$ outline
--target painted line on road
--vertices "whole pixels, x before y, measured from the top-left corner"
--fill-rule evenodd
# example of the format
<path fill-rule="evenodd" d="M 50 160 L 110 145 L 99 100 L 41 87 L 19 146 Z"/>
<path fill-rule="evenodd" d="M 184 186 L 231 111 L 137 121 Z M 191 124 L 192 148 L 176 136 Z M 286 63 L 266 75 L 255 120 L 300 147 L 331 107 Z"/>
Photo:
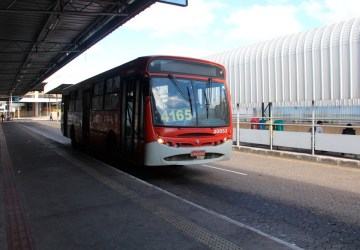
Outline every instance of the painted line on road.
<path fill-rule="evenodd" d="M 220 214 L 212 210 L 206 208 L 200 205 L 185 199 L 179 196 L 159 187 L 147 182 L 137 178 L 137 177 L 130 175 L 122 171 L 111 166 L 107 166 L 110 168 L 114 169 L 131 178 L 148 186 L 156 189 L 174 198 L 184 202 L 185 203 L 189 204 L 199 209 L 217 217 L 230 223 L 235 225 L 249 230 L 265 237 L 269 239 L 287 247 L 290 249 L 295 250 L 303 250 L 303 249 L 292 243 L 287 242 L 276 237 L 268 234 L 257 229 L 235 220 L 222 214 Z"/>
<path fill-rule="evenodd" d="M 50 144 L 45 144 L 48 148 L 62 157 L 70 161 L 75 165 L 86 172 L 91 176 L 123 195 L 147 210 L 185 233 L 194 239 L 209 247 L 211 249 L 218 249 L 225 245 L 227 249 L 243 249 L 243 248 L 202 227 L 191 221 L 189 221 L 180 215 L 175 214 L 167 209 L 154 202 L 137 192 L 133 191 L 107 176 L 88 166 L 70 154 L 65 150 L 55 147 Z M 254 232 L 291 249 L 298 250 L 303 250 L 295 245 L 282 240 L 274 236 L 272 236 L 252 227 L 246 225 L 233 219 L 185 199 L 156 186 L 137 178 L 122 171 L 97 160 L 93 159 L 103 165 L 139 182 L 162 192 L 174 198 L 184 202 L 234 225 L 247 229 Z M 246 175 L 247 174 L 205 165 L 207 167 L 213 168 L 225 171 L 233 172 L 237 174 Z M 89 157 L 86 154 L 85 157 Z"/>
<path fill-rule="evenodd" d="M 177 214 L 146 197 L 140 192 L 136 192 L 121 184 L 100 172 L 94 169 L 68 153 L 64 150 L 53 146 L 50 144 L 45 144 L 48 148 L 62 157 L 68 160 L 73 164 L 78 167 L 97 180 L 109 187 L 153 214 L 154 215 L 165 221 L 181 231 L 190 237 L 206 246 L 210 249 L 218 250 L 219 249 L 244 250 L 242 247 L 214 233 L 192 221 L 187 219 L 182 216 Z M 100 164 L 111 168 L 113 167 L 96 160 Z M 119 170 L 116 170 L 130 177 L 131 176 Z M 143 183 L 140 179 L 134 178 L 137 180 Z"/>
<path fill-rule="evenodd" d="M 215 169 L 224 171 L 233 173 L 246 176 L 248 174 L 243 173 L 230 170 L 220 168 L 207 165 L 202 165 L 206 167 Z"/>
<path fill-rule="evenodd" d="M 219 249 L 219 247 L 227 245 L 226 249 L 243 249 L 243 248 L 205 229 L 193 222 L 189 221 L 181 216 L 177 215 L 158 204 L 144 197 L 139 193 L 133 191 L 107 176 L 88 166 L 62 149 L 49 145 L 49 148 L 61 156 L 70 161 L 75 165 L 106 185 L 138 204 L 155 215 L 161 218 L 198 241 L 209 247 L 211 249 Z M 247 229 L 282 245 L 294 250 L 303 250 L 303 249 L 295 245 L 263 232 L 259 230 L 211 210 L 178 196 L 163 189 L 113 167 L 97 160 L 93 159 L 95 161 L 128 177 L 155 189 L 172 197 L 197 208 L 229 223 Z M 208 167 L 215 168 L 215 167 L 208 166 Z M 241 173 L 233 171 L 238 174 Z"/>

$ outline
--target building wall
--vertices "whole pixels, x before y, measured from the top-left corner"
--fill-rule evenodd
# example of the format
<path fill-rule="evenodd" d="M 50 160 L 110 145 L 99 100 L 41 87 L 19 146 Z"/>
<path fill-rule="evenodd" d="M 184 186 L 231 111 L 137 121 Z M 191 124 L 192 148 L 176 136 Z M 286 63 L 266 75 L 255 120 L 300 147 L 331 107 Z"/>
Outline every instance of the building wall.
<path fill-rule="evenodd" d="M 227 80 L 230 87 L 232 102 L 234 107 L 238 104 L 244 107 L 257 105 L 270 102 L 281 105 L 308 106 L 314 101 L 320 105 L 325 102 L 332 102 L 332 105 L 355 102 L 359 106 L 360 89 L 360 17 L 323 27 L 247 46 L 242 47 L 208 56 L 207 59 L 224 65 L 227 71 Z"/>
<path fill-rule="evenodd" d="M 53 117 L 57 111 L 57 107 L 60 112 L 61 106 L 61 95 L 52 95 L 46 94 L 46 96 L 43 92 L 33 91 L 35 92 L 30 92 L 25 95 L 18 103 L 22 104 L 20 111 L 20 117 L 17 109 L 13 115 L 15 118 L 22 117 L 32 117 L 45 116 L 49 116 L 50 112 L 53 112 Z M 60 103 L 56 106 L 57 101 Z"/>

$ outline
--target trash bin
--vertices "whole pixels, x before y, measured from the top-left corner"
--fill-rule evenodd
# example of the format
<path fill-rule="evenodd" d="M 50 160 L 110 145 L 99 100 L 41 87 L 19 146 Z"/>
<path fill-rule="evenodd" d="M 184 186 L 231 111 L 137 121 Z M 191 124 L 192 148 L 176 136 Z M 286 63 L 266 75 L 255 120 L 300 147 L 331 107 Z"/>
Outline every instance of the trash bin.
<path fill-rule="evenodd" d="M 266 130 L 271 130 L 272 132 L 273 128 L 272 123 L 273 125 L 273 123 L 271 119 L 270 119 L 266 121 Z"/>
<path fill-rule="evenodd" d="M 251 125 L 251 129 L 259 129 L 259 123 L 258 125 L 259 121 L 259 118 L 251 118 L 250 123 L 253 123 Z"/>
<path fill-rule="evenodd" d="M 282 131 L 284 130 L 283 127 L 282 123 L 283 125 L 283 120 L 275 120 L 274 123 L 274 130 L 278 131 Z"/>
<path fill-rule="evenodd" d="M 266 130 L 266 124 L 267 120 L 266 119 L 262 119 L 258 122 L 261 123 L 259 125 L 259 129 L 262 130 Z"/>

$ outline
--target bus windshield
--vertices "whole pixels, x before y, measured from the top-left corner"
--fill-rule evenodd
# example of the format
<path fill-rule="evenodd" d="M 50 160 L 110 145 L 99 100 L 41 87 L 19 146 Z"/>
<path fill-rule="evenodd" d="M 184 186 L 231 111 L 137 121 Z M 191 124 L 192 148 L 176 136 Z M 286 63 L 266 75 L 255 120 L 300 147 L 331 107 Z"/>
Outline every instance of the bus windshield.
<path fill-rule="evenodd" d="M 229 114 L 228 99 L 224 83 L 213 82 L 211 78 L 207 81 L 181 78 L 175 78 L 172 74 L 167 77 L 151 77 L 152 104 L 152 113 L 154 126 L 189 127 L 205 127 L 228 126 L 230 119 Z"/>

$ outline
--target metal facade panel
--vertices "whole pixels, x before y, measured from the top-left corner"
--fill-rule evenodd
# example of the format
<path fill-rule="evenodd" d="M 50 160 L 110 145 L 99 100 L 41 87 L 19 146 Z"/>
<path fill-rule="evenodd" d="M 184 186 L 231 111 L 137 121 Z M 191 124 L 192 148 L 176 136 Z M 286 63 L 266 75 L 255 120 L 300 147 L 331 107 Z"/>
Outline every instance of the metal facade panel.
<path fill-rule="evenodd" d="M 322 29 L 317 29 L 313 40 L 312 49 L 312 59 L 313 65 L 312 63 L 313 69 L 312 80 L 313 84 L 312 88 L 313 94 L 315 100 L 320 100 L 322 97 L 323 82 L 322 81 L 322 61 L 321 40 L 321 36 L 322 38 L 324 32 L 324 28 L 320 28 Z"/>
<path fill-rule="evenodd" d="M 246 93 L 246 83 L 245 85 L 246 79 L 246 70 L 245 65 L 246 51 L 245 46 L 241 51 L 240 68 L 240 79 L 241 79 L 240 83 L 240 87 L 239 89 L 240 93 L 239 98 L 240 96 L 239 103 L 246 103 L 245 99 Z"/>
<path fill-rule="evenodd" d="M 282 66 L 281 49 L 283 42 L 285 38 L 283 37 L 284 38 L 277 39 L 277 41 L 275 49 L 275 56 L 274 60 L 275 66 L 275 73 L 274 71 L 275 77 L 275 95 L 271 101 L 275 101 L 276 100 L 280 101 L 284 101 L 283 82 L 282 74 L 282 70 L 283 70 L 281 66 Z"/>
<path fill-rule="evenodd" d="M 349 88 L 350 84 L 350 43 L 349 45 L 350 39 L 350 33 L 352 25 L 354 22 L 354 20 L 348 20 L 343 26 L 340 35 L 340 44 L 339 48 L 340 60 L 340 99 L 349 99 L 350 97 L 350 90 Z"/>
<path fill-rule="evenodd" d="M 299 33 L 291 37 L 291 39 L 289 49 L 289 71 L 290 69 L 289 76 L 289 85 L 290 97 L 290 101 L 296 101 L 300 98 L 298 98 L 297 75 L 298 73 L 296 65 L 297 65 L 296 43 L 299 37 Z"/>
<path fill-rule="evenodd" d="M 250 86 L 250 95 L 251 95 L 250 99 L 251 101 L 249 102 L 257 102 L 257 91 L 258 93 L 256 78 L 255 71 L 256 73 L 256 51 L 258 44 L 257 44 L 254 46 L 250 47 L 250 63 L 249 61 L 250 67 L 249 66 L 250 72 L 250 76 L 249 74 L 250 79 L 249 84 L 250 82 L 249 88 Z"/>
<path fill-rule="evenodd" d="M 252 46 L 247 46 L 245 50 L 244 67 L 244 71 L 245 79 L 244 84 L 245 90 L 244 88 L 245 96 L 245 100 L 244 98 L 245 103 L 250 103 L 252 102 L 251 97 L 251 86 L 250 67 L 250 60 L 251 50 Z"/>
<path fill-rule="evenodd" d="M 260 43 L 231 50 L 211 56 L 206 58 L 222 64 L 227 68 L 229 85 L 232 93 L 232 100 L 234 104 L 238 103 L 242 105 L 273 102 L 274 103 L 289 103 L 293 105 L 315 101 L 320 102 L 330 100 L 360 99 L 360 73 L 359 69 L 360 59 L 360 22 L 358 18 L 323 27 L 271 40 Z"/>
<path fill-rule="evenodd" d="M 292 36 L 289 36 L 284 39 L 281 53 L 282 61 L 282 66 L 281 64 L 282 71 L 283 87 L 282 85 L 283 91 L 283 95 L 284 101 L 290 101 L 291 98 L 289 97 L 291 96 L 290 89 L 290 80 L 289 78 L 291 74 L 291 70 L 289 62 L 289 49 L 291 41 Z"/>
<path fill-rule="evenodd" d="M 349 49 L 350 55 L 350 87 L 349 85 L 350 91 L 350 98 L 358 98 L 360 95 L 360 73 L 359 69 L 360 65 L 360 45 L 359 47 L 360 39 L 360 18 L 356 18 L 358 19 L 355 19 L 351 28 L 349 41 L 350 43 Z"/>
<path fill-rule="evenodd" d="M 296 49 L 296 58 L 297 70 L 297 99 L 298 101 L 306 99 L 305 98 L 305 78 L 304 80 L 305 72 L 304 50 L 301 48 L 304 48 L 305 41 L 306 37 L 306 33 L 304 32 L 305 33 L 301 33 L 297 42 Z"/>
<path fill-rule="evenodd" d="M 263 69 L 262 52 L 265 45 L 265 43 L 261 43 L 257 48 L 256 53 L 256 67 L 255 74 L 256 76 L 257 90 L 258 88 L 257 97 L 259 103 L 259 100 L 264 100 L 264 94 Z"/>
<path fill-rule="evenodd" d="M 269 87 L 270 83 L 270 77 L 269 60 L 268 56 L 271 43 L 270 41 L 266 41 L 262 51 L 262 56 L 260 60 L 261 60 L 262 64 L 262 75 L 263 95 L 263 101 L 267 103 L 268 101 L 269 103 L 270 95 L 270 91 Z"/>
<path fill-rule="evenodd" d="M 234 64 L 232 68 L 231 75 L 233 75 L 233 79 L 232 77 L 235 86 L 235 90 L 232 94 L 231 99 L 232 97 L 232 103 L 236 104 L 239 103 L 239 93 L 240 93 L 239 89 L 240 85 L 239 86 L 240 78 L 240 74 L 239 63 L 241 50 L 237 50 L 235 51 L 237 52 L 233 53 L 234 57 Z M 234 107 L 236 107 L 235 105 Z"/>
<path fill-rule="evenodd" d="M 275 40 L 272 40 L 269 50 L 268 59 L 269 80 L 268 86 L 269 90 L 268 96 L 269 96 L 268 102 L 272 102 L 274 99 L 276 95 L 276 84 L 275 65 L 275 48 L 277 40 L 273 39 Z"/>

